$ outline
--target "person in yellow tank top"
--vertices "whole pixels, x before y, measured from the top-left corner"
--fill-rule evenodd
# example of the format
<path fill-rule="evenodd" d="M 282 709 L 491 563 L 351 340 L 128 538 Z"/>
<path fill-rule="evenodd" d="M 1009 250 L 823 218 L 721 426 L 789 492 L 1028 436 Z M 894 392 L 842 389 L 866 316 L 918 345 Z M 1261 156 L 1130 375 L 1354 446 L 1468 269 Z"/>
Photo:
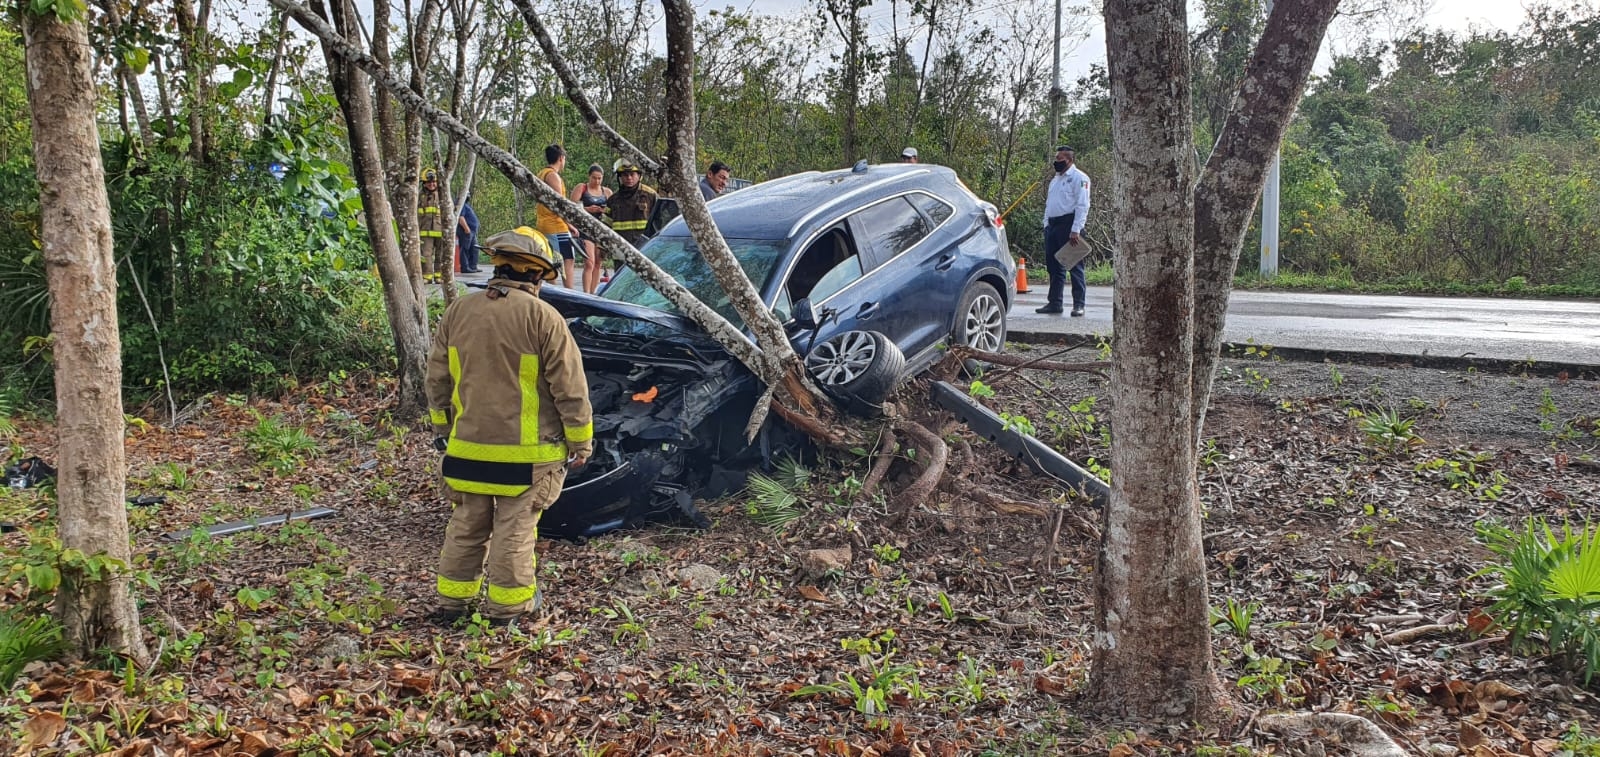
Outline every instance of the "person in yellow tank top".
<path fill-rule="evenodd" d="M 559 253 L 562 259 L 563 283 L 569 288 L 573 288 L 576 247 L 567 222 L 546 205 L 541 203 L 536 208 L 536 229 L 546 237 L 551 247 Z M 545 147 L 546 166 L 538 172 L 538 177 L 560 195 L 566 197 L 565 185 L 560 173 L 565 168 L 566 152 L 558 142 Z"/>

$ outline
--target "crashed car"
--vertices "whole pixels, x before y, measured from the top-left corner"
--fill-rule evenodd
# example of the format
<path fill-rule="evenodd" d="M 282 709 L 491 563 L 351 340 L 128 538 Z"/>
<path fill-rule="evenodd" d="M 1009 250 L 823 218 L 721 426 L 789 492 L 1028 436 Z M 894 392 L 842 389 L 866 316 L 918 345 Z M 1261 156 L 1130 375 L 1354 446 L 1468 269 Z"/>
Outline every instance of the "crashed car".
<path fill-rule="evenodd" d="M 901 380 L 930 366 L 950 341 L 992 351 L 1003 346 L 1015 268 L 996 207 L 972 195 L 949 168 L 917 164 L 858 166 L 853 169 L 799 174 L 757 184 L 709 203 L 711 214 L 747 276 L 788 331 L 792 343 L 822 387 L 853 412 L 871 413 Z M 594 415 L 595 452 L 588 465 L 571 473 L 561 497 L 541 518 L 541 533 L 558 538 L 581 538 L 641 523 L 675 521 L 704 528 L 708 522 L 692 505 L 695 496 L 716 496 L 742 487 L 745 472 L 805 446 L 803 436 L 770 417 L 754 441 L 746 443 L 744 429 L 763 386 L 753 374 L 632 272 L 623 268 L 597 296 L 550 286 L 541 295 L 565 315 L 584 357 Z M 683 220 L 677 218 L 639 250 L 733 324 L 742 323 L 705 263 Z"/>

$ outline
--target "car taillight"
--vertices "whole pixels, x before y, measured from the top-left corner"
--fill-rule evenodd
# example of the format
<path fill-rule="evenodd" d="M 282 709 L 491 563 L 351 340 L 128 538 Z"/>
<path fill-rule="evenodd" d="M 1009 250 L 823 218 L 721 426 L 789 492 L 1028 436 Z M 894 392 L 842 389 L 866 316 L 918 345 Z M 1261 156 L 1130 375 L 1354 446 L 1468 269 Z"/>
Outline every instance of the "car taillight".
<path fill-rule="evenodd" d="M 998 214 L 997 210 L 991 206 L 986 206 L 983 208 L 985 216 L 991 225 L 996 228 L 1004 227 L 1004 218 Z"/>

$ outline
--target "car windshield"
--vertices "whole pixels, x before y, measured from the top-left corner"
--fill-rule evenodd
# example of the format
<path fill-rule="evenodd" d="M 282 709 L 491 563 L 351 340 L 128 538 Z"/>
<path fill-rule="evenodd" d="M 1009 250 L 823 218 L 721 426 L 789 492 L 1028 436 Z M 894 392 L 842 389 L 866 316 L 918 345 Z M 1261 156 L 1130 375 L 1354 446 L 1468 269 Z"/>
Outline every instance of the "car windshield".
<path fill-rule="evenodd" d="M 718 284 L 693 238 L 684 236 L 654 237 L 640 251 L 683 285 L 700 300 L 737 326 L 742 327 L 742 321 L 734 310 L 727 295 Z M 786 247 L 784 241 L 730 238 L 726 241 L 748 278 L 760 289 L 771 274 Z M 622 268 L 600 294 L 603 298 L 675 313 L 679 311 L 666 298 L 647 284 L 630 268 Z M 590 319 L 591 325 L 606 331 L 624 330 L 630 332 L 639 332 L 639 326 L 618 324 L 616 318 L 599 317 Z"/>

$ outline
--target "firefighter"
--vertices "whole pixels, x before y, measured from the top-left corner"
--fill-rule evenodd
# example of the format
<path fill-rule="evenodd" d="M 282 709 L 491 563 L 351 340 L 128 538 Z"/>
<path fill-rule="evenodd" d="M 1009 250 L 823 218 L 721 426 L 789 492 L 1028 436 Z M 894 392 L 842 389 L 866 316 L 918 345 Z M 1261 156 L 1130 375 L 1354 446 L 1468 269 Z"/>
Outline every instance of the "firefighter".
<path fill-rule="evenodd" d="M 523 227 L 493 235 L 483 243 L 494 270 L 484 291 L 460 298 L 447 309 L 437 329 L 429 358 L 426 387 L 436 448 L 444 452 L 442 476 L 454 509 L 447 528 L 437 574 L 437 606 L 429 618 L 445 624 L 467 615 L 487 576 L 487 597 L 479 612 L 491 625 L 504 626 L 541 606 L 535 550 L 539 517 L 561 494 L 567 470 L 582 467 L 593 451 L 592 413 L 580 353 L 560 313 L 537 296 L 542 282 L 556 280 L 559 268 L 544 236 L 531 228 Z"/>
<path fill-rule="evenodd" d="M 638 165 L 626 159 L 618 159 L 614 165 L 619 187 L 607 202 L 607 212 L 610 216 L 612 229 L 627 242 L 636 248 L 642 245 L 647 238 L 646 230 L 657 195 L 654 189 L 641 183 L 641 171 Z"/>
<path fill-rule="evenodd" d="M 450 259 L 445 256 L 444 226 L 437 172 L 433 167 L 423 169 L 420 176 L 421 186 L 418 195 L 418 222 L 422 270 L 426 278 L 431 279 L 437 265 L 447 265 Z"/>

